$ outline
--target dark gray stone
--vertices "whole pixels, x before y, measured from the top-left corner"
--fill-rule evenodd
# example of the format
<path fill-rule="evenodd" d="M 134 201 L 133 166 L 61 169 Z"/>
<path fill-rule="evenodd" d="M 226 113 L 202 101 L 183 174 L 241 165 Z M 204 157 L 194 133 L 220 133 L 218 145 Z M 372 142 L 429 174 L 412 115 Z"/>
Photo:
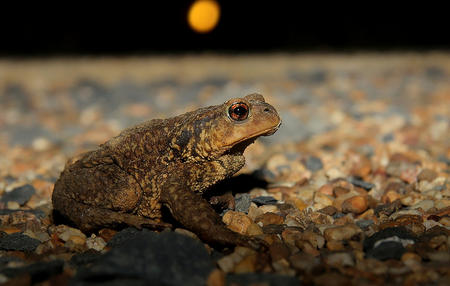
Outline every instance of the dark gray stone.
<path fill-rule="evenodd" d="M 356 221 L 356 225 L 362 229 L 366 229 L 373 224 L 374 224 L 374 221 L 372 220 L 363 220 L 365 219 Z"/>
<path fill-rule="evenodd" d="M 240 212 L 244 212 L 247 213 L 251 204 L 251 199 L 249 194 L 247 193 L 242 193 L 240 194 L 236 194 L 235 199 L 235 210 Z"/>
<path fill-rule="evenodd" d="M 12 233 L 14 234 L 6 235 L 6 234 L 0 237 L 0 250 L 8 250 L 29 251 L 34 251 L 36 248 L 40 243 L 40 241 L 36 239 L 30 237 L 21 233 Z"/>
<path fill-rule="evenodd" d="M 277 204 L 277 200 L 274 198 L 270 196 L 259 196 L 261 197 L 257 197 L 253 199 L 252 198 L 252 203 L 253 202 L 258 205 L 273 205 Z"/>
<path fill-rule="evenodd" d="M 314 172 L 322 169 L 323 168 L 323 164 L 320 158 L 312 156 L 309 156 L 306 161 L 305 164 L 306 168 L 311 171 Z"/>
<path fill-rule="evenodd" d="M 36 192 L 35 188 L 31 185 L 27 184 L 16 188 L 9 192 L 5 192 L 0 200 L 5 203 L 12 201 L 16 202 L 20 205 L 24 205 L 31 197 Z"/>
<path fill-rule="evenodd" d="M 351 177 L 347 180 L 351 183 L 356 186 L 364 189 L 368 191 L 372 189 L 375 185 L 373 183 L 367 182 L 364 181 L 354 177 Z"/>
<path fill-rule="evenodd" d="M 265 273 L 250 273 L 246 274 L 230 274 L 226 276 L 227 285 L 245 286 L 256 285 L 279 286 L 277 285 L 284 286 L 296 286 L 300 285 L 300 281 L 296 277 Z"/>
<path fill-rule="evenodd" d="M 172 232 L 165 232 L 159 233 L 148 231 L 128 231 L 122 234 L 121 242 L 109 252 L 103 255 L 89 266 L 78 269 L 77 274 L 72 281 L 72 285 L 103 285 L 101 283 L 111 285 L 118 285 L 123 282 L 131 282 L 136 285 L 144 285 L 143 283 L 154 285 L 204 285 L 209 274 L 215 266 L 202 243 L 187 236 Z M 130 238 L 124 241 L 125 236 Z"/>
<path fill-rule="evenodd" d="M 372 258 L 374 258 L 380 260 L 397 259 L 398 261 L 401 257 L 406 251 L 405 247 L 400 242 L 392 241 L 387 241 L 379 244 L 378 247 L 371 249 L 366 252 L 366 256 Z"/>
<path fill-rule="evenodd" d="M 404 227 L 394 227 L 390 228 L 387 228 L 380 231 L 365 239 L 363 243 L 363 247 L 367 257 L 369 257 L 381 260 L 394 259 L 400 259 L 402 255 L 406 250 L 406 246 L 409 244 L 414 244 L 417 240 L 416 236 L 410 231 Z"/>

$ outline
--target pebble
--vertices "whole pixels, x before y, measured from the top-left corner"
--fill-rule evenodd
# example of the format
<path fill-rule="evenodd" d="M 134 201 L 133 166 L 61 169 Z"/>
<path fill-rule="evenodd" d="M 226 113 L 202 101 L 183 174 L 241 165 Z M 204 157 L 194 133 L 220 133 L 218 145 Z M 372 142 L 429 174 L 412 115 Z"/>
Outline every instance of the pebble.
<path fill-rule="evenodd" d="M 256 218 L 264 213 L 263 210 L 257 207 L 254 203 L 250 205 L 248 212 L 248 217 L 252 219 L 253 220 L 257 219 Z"/>
<path fill-rule="evenodd" d="M 327 171 L 326 170 L 326 174 L 330 181 L 331 180 L 332 180 L 345 177 L 345 174 L 343 172 L 336 168 L 332 168 Z"/>
<path fill-rule="evenodd" d="M 242 234 L 246 234 L 249 227 L 253 222 L 248 216 L 242 213 L 234 211 L 229 211 L 225 213 L 225 214 L 222 218 L 223 222 L 228 226 L 228 228 L 234 231 Z"/>
<path fill-rule="evenodd" d="M 104 249 L 106 245 L 106 242 L 104 241 L 102 237 L 98 237 L 94 234 L 93 234 L 88 238 L 86 240 L 86 244 L 88 249 L 93 249 L 97 251 L 100 251 Z"/>
<path fill-rule="evenodd" d="M 449 252 L 439 251 L 440 252 L 436 252 L 428 253 L 428 256 L 431 261 L 441 263 L 446 264 L 450 263 L 450 254 Z"/>
<path fill-rule="evenodd" d="M 333 196 L 333 186 L 330 184 L 325 184 L 321 186 L 317 191 L 317 193 L 321 193 L 329 196 Z"/>
<path fill-rule="evenodd" d="M 316 193 L 316 189 L 311 186 L 307 185 L 308 186 L 303 186 L 296 189 L 297 198 L 301 200 L 306 203 L 312 202 L 315 194 Z"/>
<path fill-rule="evenodd" d="M 20 204 L 18 202 L 14 201 L 8 201 L 6 207 L 7 205 L 7 209 L 12 210 L 19 210 L 20 208 Z"/>
<path fill-rule="evenodd" d="M 325 194 L 318 192 L 317 192 L 314 197 L 314 205 L 315 209 L 322 209 L 327 206 L 331 206 L 333 203 L 333 198 Z"/>
<path fill-rule="evenodd" d="M 328 228 L 323 232 L 324 236 L 327 241 L 333 241 L 331 240 L 338 241 L 345 240 L 349 239 L 355 235 L 362 232 L 362 231 L 358 226 L 351 224 L 347 225 L 341 226 L 335 226 Z"/>
<path fill-rule="evenodd" d="M 312 231 L 306 230 L 301 235 L 301 239 L 307 241 L 315 248 L 320 249 L 324 246 L 325 242 L 325 240 L 323 236 Z"/>
<path fill-rule="evenodd" d="M 370 226 L 374 224 L 374 221 L 372 220 L 361 219 L 361 220 L 356 221 L 356 225 L 362 229 L 364 230 L 368 228 Z"/>
<path fill-rule="evenodd" d="M 278 212 L 278 207 L 275 205 L 263 205 L 258 208 L 264 213 L 269 213 L 267 212 L 276 213 Z"/>
<path fill-rule="evenodd" d="M 222 271 L 218 269 L 214 269 L 209 275 L 207 279 L 206 285 L 209 286 L 225 286 L 225 273 Z"/>
<path fill-rule="evenodd" d="M 332 253 L 326 256 L 324 260 L 325 260 L 326 264 L 327 264 L 332 267 L 344 267 L 348 266 L 351 267 L 355 265 L 355 264 L 354 260 L 351 254 L 347 252 L 340 252 L 336 253 Z"/>
<path fill-rule="evenodd" d="M 434 206 L 434 201 L 432 200 L 423 200 L 419 202 L 412 206 L 411 205 L 411 209 L 422 209 L 423 211 L 427 211 L 433 208 Z"/>
<path fill-rule="evenodd" d="M 312 272 L 314 268 L 318 267 L 320 264 L 320 258 L 303 252 L 299 252 L 289 257 L 289 261 L 292 266 L 293 267 L 298 270 L 303 272 L 304 273 L 310 273 Z"/>
<path fill-rule="evenodd" d="M 415 164 L 407 162 L 408 161 L 391 161 L 387 167 L 386 168 L 386 173 L 391 176 L 399 178 L 406 182 L 410 184 L 415 182 L 417 178 L 417 176 L 419 172 L 419 168 Z"/>
<path fill-rule="evenodd" d="M 245 193 L 241 194 L 236 194 L 235 201 L 235 211 L 241 212 L 248 213 L 251 203 L 251 199 L 249 194 Z"/>
<path fill-rule="evenodd" d="M 243 258 L 242 255 L 239 254 L 235 252 L 232 253 L 232 254 L 225 256 L 221 258 L 216 262 L 220 269 L 226 273 L 232 272 L 236 264 L 240 262 Z"/>
<path fill-rule="evenodd" d="M 444 217 L 439 220 L 439 223 L 447 227 L 450 227 L 450 217 L 448 216 Z"/>
<path fill-rule="evenodd" d="M 257 224 L 256 223 L 251 223 L 247 229 L 246 234 L 252 236 L 262 235 L 264 233 L 262 228 Z"/>
<path fill-rule="evenodd" d="M 59 238 L 65 242 L 72 241 L 76 244 L 84 244 L 86 241 L 86 235 L 79 230 L 74 228 L 63 225 L 61 225 L 57 227 L 56 233 Z"/>
<path fill-rule="evenodd" d="M 309 156 L 306 160 L 305 165 L 307 169 L 313 172 L 315 172 L 320 170 L 323 168 L 323 164 L 320 158 L 313 156 Z"/>
<path fill-rule="evenodd" d="M 350 213 L 359 214 L 367 210 L 368 206 L 368 201 L 367 196 L 353 196 L 353 197 L 346 199 L 342 204 L 342 212 L 346 213 Z"/>
<path fill-rule="evenodd" d="M 404 262 L 411 261 L 411 260 L 416 262 L 420 262 L 422 259 L 419 255 L 413 252 L 406 252 L 402 255 L 401 260 Z"/>
<path fill-rule="evenodd" d="M 256 216 L 255 223 L 262 223 L 263 226 L 266 226 L 272 224 L 283 224 L 284 220 L 285 219 L 281 216 L 277 214 L 271 212 L 267 212 L 257 217 Z"/>
<path fill-rule="evenodd" d="M 258 257 L 256 254 L 252 254 L 246 256 L 235 265 L 233 271 L 235 273 L 246 273 L 255 272 L 256 270 L 256 266 L 258 261 Z"/>
<path fill-rule="evenodd" d="M 334 206 L 326 206 L 326 207 L 319 210 L 319 212 L 320 212 L 327 215 L 332 216 L 335 214 L 336 214 L 337 210 Z"/>
<path fill-rule="evenodd" d="M 371 161 L 365 156 L 361 154 L 357 153 L 351 153 L 346 157 L 348 157 L 346 162 L 349 166 L 350 170 L 348 171 L 354 176 L 362 178 L 365 177 L 370 174 L 371 170 L 372 170 Z"/>
<path fill-rule="evenodd" d="M 290 251 L 286 244 L 279 242 L 274 242 L 276 243 L 272 243 L 269 248 L 269 252 L 272 262 L 282 259 L 287 259 L 290 255 Z"/>
<path fill-rule="evenodd" d="M 393 202 L 402 198 L 402 197 L 399 193 L 395 192 L 397 191 L 389 190 L 381 197 L 381 201 L 385 204 L 389 204 Z"/>
<path fill-rule="evenodd" d="M 350 180 L 348 181 L 354 185 L 354 186 L 362 188 L 366 190 L 366 191 L 370 191 L 371 189 L 375 187 L 376 186 L 372 183 L 366 182 L 362 180 L 358 179 L 354 177 L 351 177 L 347 180 Z"/>
<path fill-rule="evenodd" d="M 418 174 L 417 178 L 419 182 L 422 181 L 426 181 L 431 182 L 435 179 L 437 178 L 438 174 L 434 171 L 430 169 L 424 169 Z"/>

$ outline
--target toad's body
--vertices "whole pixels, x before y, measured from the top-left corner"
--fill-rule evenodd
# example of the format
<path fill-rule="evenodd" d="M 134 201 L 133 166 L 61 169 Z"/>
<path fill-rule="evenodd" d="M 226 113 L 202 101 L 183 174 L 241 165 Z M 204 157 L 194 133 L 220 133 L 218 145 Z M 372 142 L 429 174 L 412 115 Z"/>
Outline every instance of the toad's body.
<path fill-rule="evenodd" d="M 96 150 L 83 154 L 80 159 L 68 163 L 55 185 L 52 198 L 54 209 L 72 221 L 83 231 L 90 231 L 104 227 L 113 227 L 119 224 L 135 226 L 163 226 L 161 208 L 165 204 L 170 210 L 174 218 L 205 241 L 222 244 L 237 244 L 257 247 L 257 240 L 240 235 L 227 229 L 213 209 L 199 194 L 215 183 L 232 175 L 242 168 L 245 162 L 243 150 L 259 136 L 270 135 L 276 131 L 281 121 L 275 109 L 265 102 L 261 95 L 253 94 L 245 97 L 233 99 L 221 105 L 204 108 L 175 117 L 163 120 L 152 120 L 125 130 L 118 136 L 111 139 Z"/>

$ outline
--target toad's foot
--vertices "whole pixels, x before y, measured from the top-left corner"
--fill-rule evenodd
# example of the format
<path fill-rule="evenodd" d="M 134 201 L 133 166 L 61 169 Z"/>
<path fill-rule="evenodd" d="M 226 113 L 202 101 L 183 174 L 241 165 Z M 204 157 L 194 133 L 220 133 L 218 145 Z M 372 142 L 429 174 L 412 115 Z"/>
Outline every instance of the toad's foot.
<path fill-rule="evenodd" d="M 268 249 L 266 242 L 258 238 L 241 235 L 228 229 L 219 216 L 212 208 L 205 199 L 203 199 L 200 195 L 187 190 L 180 183 L 165 184 L 161 197 L 163 201 L 169 208 L 175 219 L 180 222 L 183 226 L 197 234 L 203 240 L 211 244 L 228 245 L 239 245 L 251 248 L 260 251 L 264 251 Z"/>

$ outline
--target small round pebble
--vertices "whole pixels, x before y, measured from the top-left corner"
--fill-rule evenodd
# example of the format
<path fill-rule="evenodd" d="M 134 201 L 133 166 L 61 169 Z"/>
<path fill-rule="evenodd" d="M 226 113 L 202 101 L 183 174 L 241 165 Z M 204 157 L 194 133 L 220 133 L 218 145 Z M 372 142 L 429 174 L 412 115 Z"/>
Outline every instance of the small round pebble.
<path fill-rule="evenodd" d="M 350 213 L 359 214 L 365 211 L 368 207 L 368 203 L 367 196 L 355 196 L 345 200 L 342 205 L 342 211 L 345 213 Z"/>

